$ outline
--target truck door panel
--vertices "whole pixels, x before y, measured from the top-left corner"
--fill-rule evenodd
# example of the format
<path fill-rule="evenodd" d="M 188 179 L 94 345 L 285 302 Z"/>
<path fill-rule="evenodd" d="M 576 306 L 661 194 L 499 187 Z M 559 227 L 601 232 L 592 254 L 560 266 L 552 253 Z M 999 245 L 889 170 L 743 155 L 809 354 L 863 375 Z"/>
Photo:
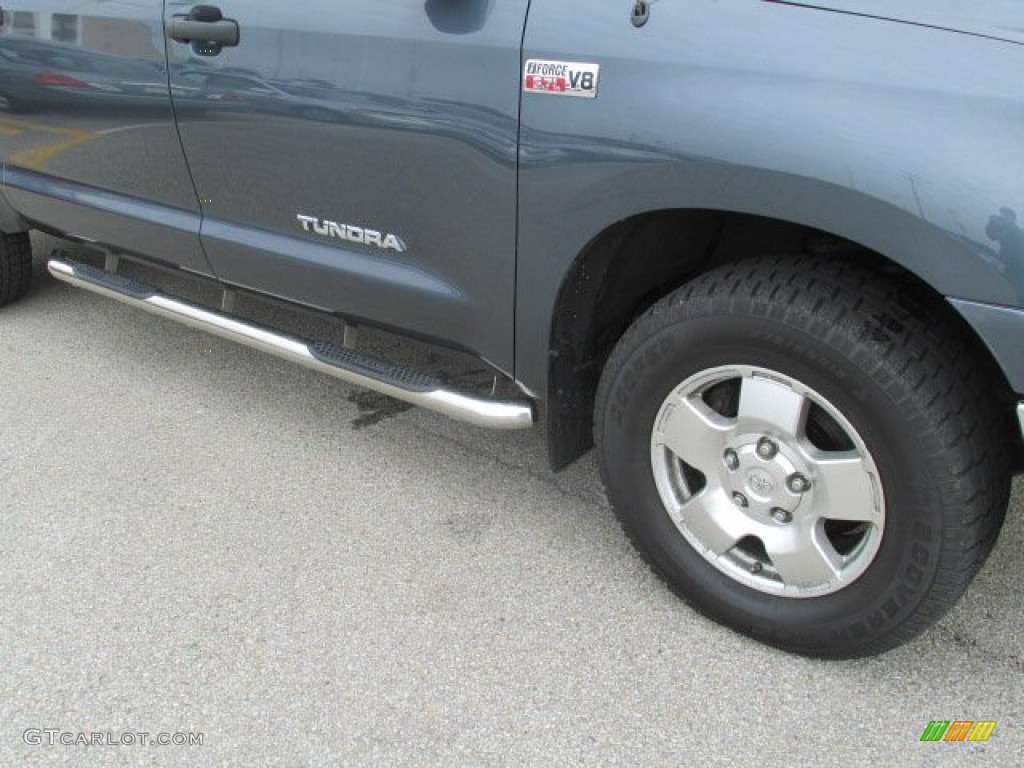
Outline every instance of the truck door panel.
<path fill-rule="evenodd" d="M 5 196 L 28 221 L 61 234 L 86 237 L 105 245 L 136 252 L 203 273 L 210 273 L 198 242 L 199 208 L 175 127 L 167 78 L 161 0 L 106 5 L 72 0 L 16 0 L 3 4 L 4 25 L 0 26 L 0 152 Z"/>
<path fill-rule="evenodd" d="M 429 0 L 424 4 L 402 0 L 305 2 L 287 9 L 266 0 L 226 0 L 218 6 L 224 18 L 238 22 L 240 42 L 204 58 L 183 42 L 170 43 L 172 85 L 178 109 L 179 129 L 203 209 L 202 240 L 216 272 L 224 281 L 394 328 L 443 339 L 484 356 L 499 367 L 511 370 L 515 255 L 516 159 L 519 93 L 519 51 L 528 0 Z M 192 5 L 170 2 L 168 15 L 187 14 Z"/>

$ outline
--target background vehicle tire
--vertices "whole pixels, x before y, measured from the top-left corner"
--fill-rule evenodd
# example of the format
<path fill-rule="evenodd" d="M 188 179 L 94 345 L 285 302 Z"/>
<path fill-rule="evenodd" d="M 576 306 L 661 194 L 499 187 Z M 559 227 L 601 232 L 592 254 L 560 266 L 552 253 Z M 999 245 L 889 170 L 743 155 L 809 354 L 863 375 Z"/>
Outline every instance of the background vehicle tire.
<path fill-rule="evenodd" d="M 936 621 L 959 597 L 994 545 L 1008 502 L 1012 434 L 993 365 L 977 354 L 955 315 L 901 273 L 833 260 L 781 256 L 739 263 L 713 270 L 659 302 L 626 332 L 607 363 L 597 394 L 595 435 L 602 475 L 617 516 L 642 555 L 679 595 L 710 617 L 758 640 L 804 655 L 839 658 L 875 654 L 911 639 Z"/>
<path fill-rule="evenodd" d="M 32 272 L 32 260 L 31 245 L 28 233 L 0 234 L 0 307 L 16 300 L 25 294 L 31 282 Z"/>

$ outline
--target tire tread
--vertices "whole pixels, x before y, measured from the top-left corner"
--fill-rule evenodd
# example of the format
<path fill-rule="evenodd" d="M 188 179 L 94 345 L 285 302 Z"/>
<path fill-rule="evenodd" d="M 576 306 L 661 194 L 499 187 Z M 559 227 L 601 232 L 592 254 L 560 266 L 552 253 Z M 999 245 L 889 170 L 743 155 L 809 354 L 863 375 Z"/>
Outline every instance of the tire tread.
<path fill-rule="evenodd" d="M 914 638 L 941 617 L 963 593 L 995 545 L 1008 503 L 1013 437 L 995 385 L 1001 376 L 950 306 L 932 296 L 911 277 L 880 266 L 800 255 L 759 258 L 726 265 L 693 280 L 654 305 L 628 329 L 609 359 L 597 393 L 595 414 L 605 413 L 615 376 L 641 342 L 672 324 L 694 318 L 741 313 L 819 335 L 884 382 L 897 407 L 910 414 L 924 438 L 922 445 L 938 446 L 929 458 L 931 466 L 948 467 L 949 475 L 932 479 L 961 511 L 948 522 L 932 587 L 911 615 L 879 637 L 867 640 L 854 652 L 820 649 L 813 656 L 861 656 L 883 651 Z M 654 571 L 668 580 L 632 531 L 618 504 L 613 504 L 622 527 Z M 595 418 L 595 442 L 600 456 L 605 452 L 599 418 Z M 859 343 L 849 344 L 849 328 L 851 323 L 861 323 Z M 605 463 L 601 461 L 602 477 L 609 486 Z"/>
<path fill-rule="evenodd" d="M 11 303 L 22 297 L 29 289 L 32 277 L 32 258 L 31 243 L 27 233 L 0 234 L 0 307 Z"/>

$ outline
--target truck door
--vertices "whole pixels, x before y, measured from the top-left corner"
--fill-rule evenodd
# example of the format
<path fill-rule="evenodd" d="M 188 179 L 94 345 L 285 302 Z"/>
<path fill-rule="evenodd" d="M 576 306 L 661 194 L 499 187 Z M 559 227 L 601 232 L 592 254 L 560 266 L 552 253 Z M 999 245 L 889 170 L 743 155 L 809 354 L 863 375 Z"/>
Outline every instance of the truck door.
<path fill-rule="evenodd" d="M 217 0 L 216 8 L 168 1 L 172 85 L 181 137 L 203 209 L 202 242 L 219 277 L 227 282 L 385 326 L 453 342 L 511 371 L 515 255 L 516 163 L 521 39 L 529 0 L 314 0 L 285 4 L 263 0 Z M 189 34 L 220 39 L 189 42 Z"/>
<path fill-rule="evenodd" d="M 0 30 L 0 154 L 4 195 L 33 225 L 65 235 L 86 237 L 100 244 L 146 255 L 202 273 L 210 273 L 198 240 L 199 208 L 175 127 L 166 70 L 162 0 L 109 3 L 78 0 L 4 0 Z"/>

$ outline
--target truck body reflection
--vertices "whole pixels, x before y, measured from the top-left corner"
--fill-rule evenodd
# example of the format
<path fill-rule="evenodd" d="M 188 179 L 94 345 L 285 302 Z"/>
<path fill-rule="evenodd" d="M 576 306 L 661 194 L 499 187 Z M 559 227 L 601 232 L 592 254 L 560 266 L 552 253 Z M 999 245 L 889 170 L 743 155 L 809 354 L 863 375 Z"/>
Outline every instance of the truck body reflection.
<path fill-rule="evenodd" d="M 165 70 L 157 63 L 111 55 L 63 43 L 20 36 L 0 36 L 0 109 L 12 112 L 25 112 L 57 108 L 63 110 L 71 106 L 106 108 L 119 105 L 134 106 L 149 104 L 156 108 L 166 108 L 168 87 Z"/>

